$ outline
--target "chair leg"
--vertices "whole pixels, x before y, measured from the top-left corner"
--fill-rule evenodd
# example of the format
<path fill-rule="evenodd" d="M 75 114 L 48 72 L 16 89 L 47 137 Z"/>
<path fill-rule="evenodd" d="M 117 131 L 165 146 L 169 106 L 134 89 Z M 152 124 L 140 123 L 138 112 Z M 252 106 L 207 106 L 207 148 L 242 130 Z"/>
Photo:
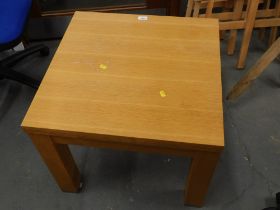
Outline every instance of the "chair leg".
<path fill-rule="evenodd" d="M 0 75 L 0 79 L 8 79 L 16 81 L 31 87 L 35 89 L 39 89 L 38 88 L 40 84 L 40 81 L 36 80 L 21 73 L 17 72 L 12 69 L 8 68 L 3 68 L 5 69 L 1 69 Z"/>
<path fill-rule="evenodd" d="M 250 85 L 265 69 L 280 53 L 280 38 L 278 38 L 273 44 L 264 54 L 257 62 L 248 72 L 232 89 L 229 93 L 227 97 L 228 100 L 233 100 L 243 93 Z"/>
<path fill-rule="evenodd" d="M 259 30 L 259 34 L 258 35 L 260 40 L 262 41 L 266 38 L 265 37 L 266 28 L 260 28 Z M 265 0 L 264 3 L 264 8 L 262 9 L 266 10 L 269 10 L 271 2 L 271 0 Z"/>
<path fill-rule="evenodd" d="M 249 0 L 248 2 L 247 9 L 248 13 L 247 11 L 246 23 L 243 37 L 240 51 L 239 58 L 237 64 L 237 68 L 239 69 L 243 69 L 245 65 L 245 61 L 248 53 L 248 50 L 252 34 L 254 26 L 256 16 L 258 7 L 260 0 Z"/>
<path fill-rule="evenodd" d="M 235 50 L 237 35 L 237 30 L 231 30 L 230 32 L 230 36 L 228 42 L 227 54 L 229 55 L 233 55 Z M 244 5 L 244 0 L 236 0 L 234 4 L 234 9 L 233 20 L 238 20 L 242 18 L 243 7 Z"/>
<path fill-rule="evenodd" d="M 193 15 L 193 17 L 199 17 L 200 8 L 201 4 L 201 1 L 195 1 Z"/>
<path fill-rule="evenodd" d="M 193 8 L 194 0 L 188 0 L 188 3 L 186 12 L 185 16 L 187 17 L 191 17 L 192 16 L 192 12 Z"/>
<path fill-rule="evenodd" d="M 206 12 L 205 16 L 206 18 L 210 18 L 212 14 L 212 12 L 214 5 L 214 0 L 209 0 L 207 4 Z"/>
<path fill-rule="evenodd" d="M 269 45 L 271 46 L 276 39 L 277 37 L 278 31 L 278 27 L 276 26 L 277 27 L 272 27 L 271 30 L 269 41 Z M 279 0 L 276 2 L 275 11 L 275 17 L 279 17 L 280 15 L 280 0 Z"/>
<path fill-rule="evenodd" d="M 49 51 L 48 47 L 42 44 L 34 46 L 33 46 L 26 49 L 22 51 L 16 53 L 0 61 L 0 66 L 10 67 L 16 64 L 16 63 L 24 58 L 37 52 L 41 52 L 39 53 L 43 56 L 45 56 L 49 55 Z"/>

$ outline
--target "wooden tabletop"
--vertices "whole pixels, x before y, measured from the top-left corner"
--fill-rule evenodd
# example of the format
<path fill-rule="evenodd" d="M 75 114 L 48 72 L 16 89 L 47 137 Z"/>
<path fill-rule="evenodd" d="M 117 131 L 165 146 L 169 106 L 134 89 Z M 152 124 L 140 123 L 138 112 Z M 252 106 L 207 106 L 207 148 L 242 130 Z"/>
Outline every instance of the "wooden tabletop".
<path fill-rule="evenodd" d="M 220 56 L 218 21 L 213 19 L 204 19 L 152 16 L 144 16 L 87 12 L 76 12 L 54 57 L 38 91 L 30 107 L 22 124 L 24 129 L 43 134 L 90 138 L 100 134 L 118 139 L 127 138 L 136 142 L 140 139 L 148 142 L 152 142 L 159 145 L 165 143 L 208 150 L 221 150 L 224 145 L 223 120 Z"/>

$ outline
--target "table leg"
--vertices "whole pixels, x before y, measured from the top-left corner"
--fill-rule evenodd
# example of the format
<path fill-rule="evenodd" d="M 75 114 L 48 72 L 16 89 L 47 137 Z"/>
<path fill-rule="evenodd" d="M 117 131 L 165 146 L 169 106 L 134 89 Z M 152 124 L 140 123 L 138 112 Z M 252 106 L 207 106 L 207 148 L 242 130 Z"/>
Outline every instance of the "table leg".
<path fill-rule="evenodd" d="M 190 173 L 188 177 L 186 189 L 185 194 L 185 204 L 193 205 L 199 207 L 203 206 L 205 196 L 206 196 L 211 179 L 214 172 L 219 159 L 220 153 L 221 152 L 198 152 L 192 159 L 190 170 Z"/>
<path fill-rule="evenodd" d="M 256 16 L 259 3 L 260 0 L 250 0 L 248 4 L 247 15 L 245 22 L 246 22 L 241 48 L 239 57 L 237 65 L 238 70 L 239 69 L 243 69 L 245 65 L 245 61 L 248 53 L 248 50 L 252 34 Z"/>
<path fill-rule="evenodd" d="M 62 191 L 67 192 L 78 192 L 80 185 L 80 174 L 78 169 L 75 163 L 71 153 L 67 145 L 60 144 L 54 143 L 50 136 L 36 135 L 29 135 L 32 139 L 33 143 L 36 147 L 40 154 L 42 158 L 46 164 Z"/>

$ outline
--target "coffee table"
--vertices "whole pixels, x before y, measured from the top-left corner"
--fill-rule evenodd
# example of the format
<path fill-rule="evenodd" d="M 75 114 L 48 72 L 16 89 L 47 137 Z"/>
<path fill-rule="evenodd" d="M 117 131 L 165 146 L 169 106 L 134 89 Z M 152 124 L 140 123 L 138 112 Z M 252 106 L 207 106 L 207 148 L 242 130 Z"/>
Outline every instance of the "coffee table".
<path fill-rule="evenodd" d="M 143 152 L 188 156 L 192 159 L 186 187 L 185 203 L 198 206 L 202 206 L 210 182 L 224 145 L 219 36 L 218 19 L 205 19 L 117 14 L 86 12 L 76 12 L 53 59 L 38 91 L 26 115 L 22 124 L 23 129 L 27 132 L 61 189 L 66 192 L 78 192 L 80 183 L 80 174 L 67 145 L 69 144 Z"/>

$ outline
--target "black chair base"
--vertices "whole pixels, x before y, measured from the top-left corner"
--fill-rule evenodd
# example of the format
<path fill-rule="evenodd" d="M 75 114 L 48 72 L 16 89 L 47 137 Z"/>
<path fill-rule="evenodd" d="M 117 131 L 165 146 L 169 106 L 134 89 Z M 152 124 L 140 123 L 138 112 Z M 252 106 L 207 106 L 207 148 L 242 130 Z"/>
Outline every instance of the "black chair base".
<path fill-rule="evenodd" d="M 40 82 L 40 81 L 34 79 L 26 75 L 16 71 L 12 69 L 12 65 L 13 66 L 19 61 L 32 54 L 39 52 L 41 56 L 45 56 L 49 55 L 49 48 L 46 46 L 42 44 L 34 46 L 25 49 L 25 50 L 18 52 L 0 61 L 0 80 L 2 79 L 6 79 L 13 80 L 18 82 L 29 86 L 35 89 L 39 88 Z"/>

